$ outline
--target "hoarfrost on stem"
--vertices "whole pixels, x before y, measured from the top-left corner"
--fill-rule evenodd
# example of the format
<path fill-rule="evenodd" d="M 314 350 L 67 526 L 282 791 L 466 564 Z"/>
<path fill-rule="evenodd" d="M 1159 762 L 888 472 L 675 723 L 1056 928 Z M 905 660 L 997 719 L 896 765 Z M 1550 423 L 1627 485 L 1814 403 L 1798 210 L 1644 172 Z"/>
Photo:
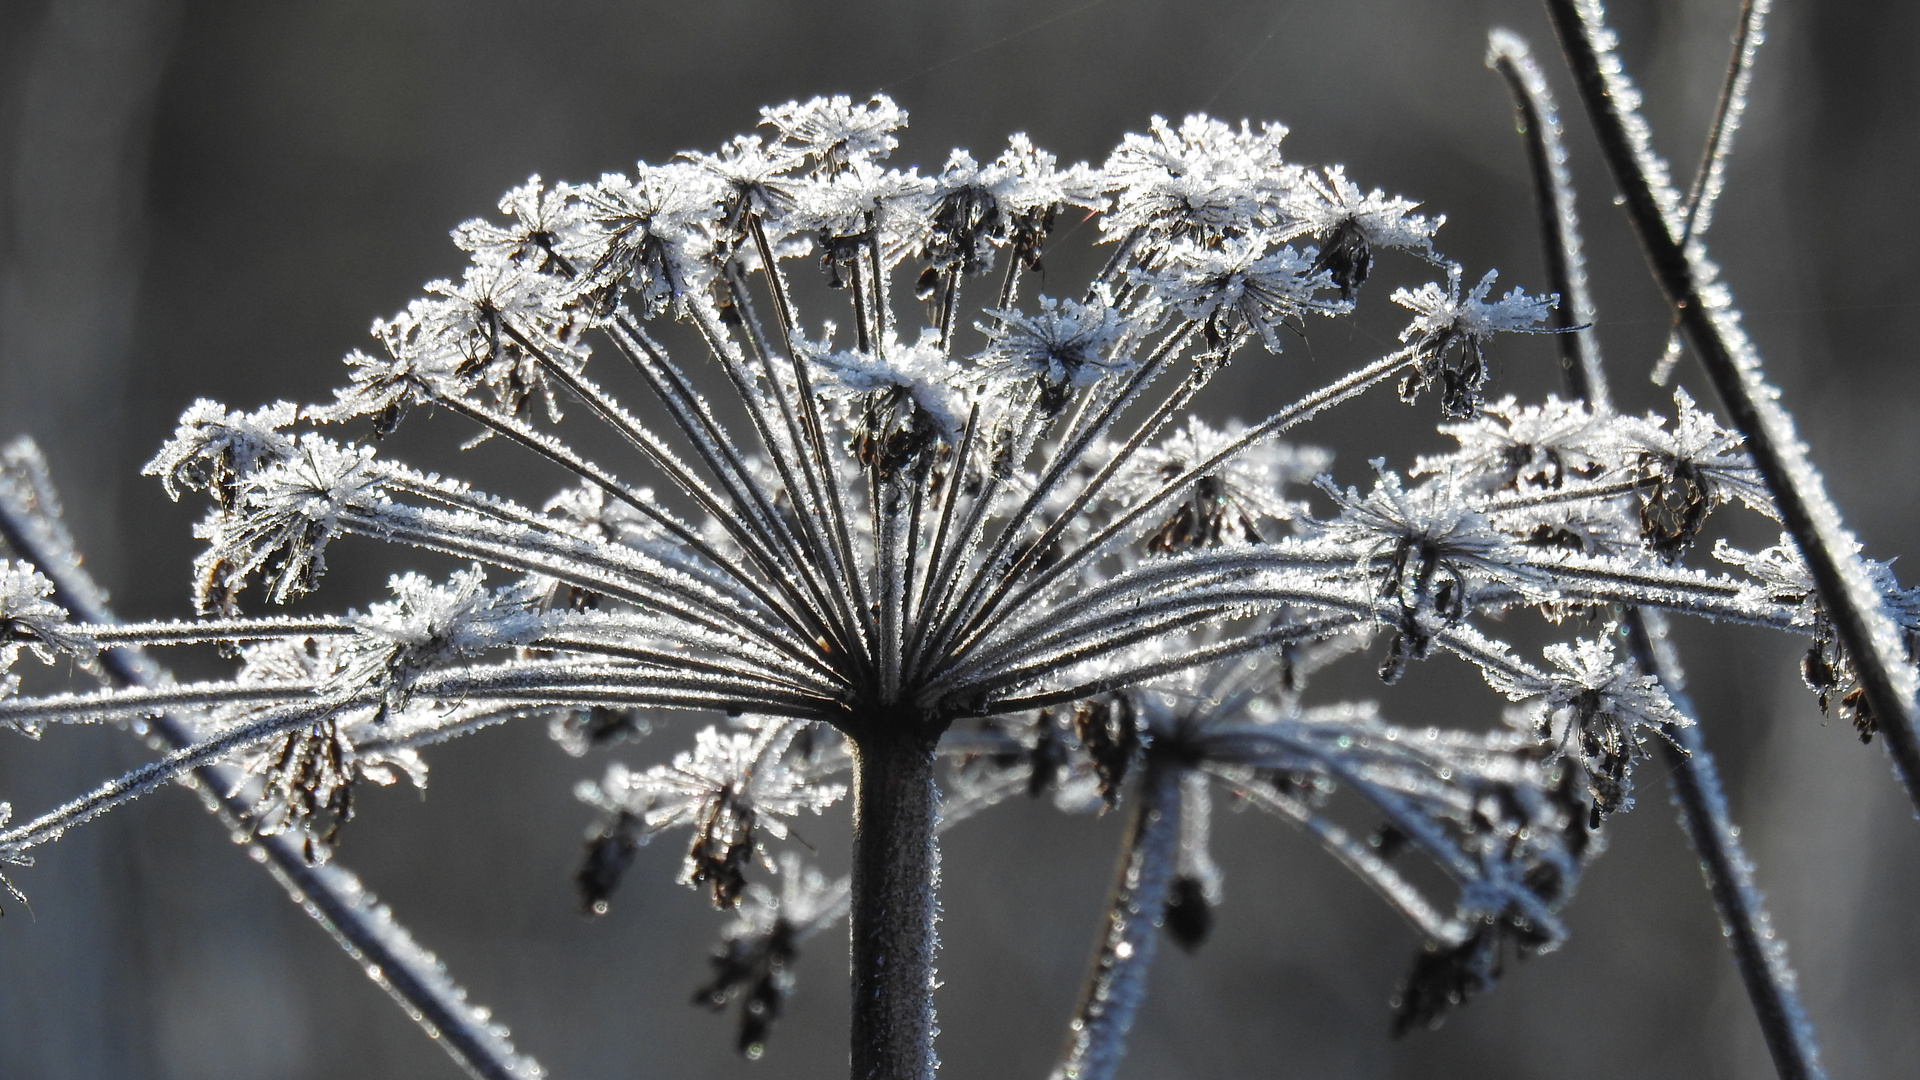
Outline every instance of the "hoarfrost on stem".
<path fill-rule="evenodd" d="M 375 327 L 331 403 L 244 413 L 197 401 L 148 468 L 171 496 L 207 492 L 193 621 L 113 627 L 73 622 L 25 562 L 0 566 L 0 657 L 91 658 L 96 649 L 212 642 L 243 648 L 231 679 L 0 699 L 0 725 L 136 721 L 161 709 L 193 713 L 197 740 L 34 821 L 0 830 L 0 859 L 19 863 L 31 848 L 197 768 L 235 764 L 253 836 L 299 835 L 312 862 L 331 854 L 361 781 L 425 780 L 422 749 L 492 725 L 541 718 L 571 754 L 633 742 L 694 712 L 727 715 L 663 765 L 615 765 L 577 793 L 598 812 L 577 879 L 584 911 L 603 915 L 638 847 L 668 828 L 693 833 L 680 879 L 736 913 L 699 1004 L 743 1003 L 739 1048 L 757 1057 L 792 988 L 801 942 L 844 914 L 854 923 L 855 1075 L 931 1075 L 938 834 L 1023 791 L 1073 809 L 1130 808 L 1132 840 L 1062 1075 L 1107 1075 L 1122 1053 L 1159 925 L 1197 948 L 1225 891 L 1208 834 L 1214 793 L 1225 792 L 1302 827 L 1398 910 L 1426 941 L 1397 998 L 1398 1027 L 1428 1025 L 1492 984 L 1506 954 L 1549 951 L 1566 936 L 1560 914 L 1647 746 L 1688 723 L 1659 683 L 1604 645 L 1621 607 L 1668 609 L 1811 635 L 1808 682 L 1851 702 L 1851 672 L 1792 553 L 1721 554 L 1746 576 L 1712 576 L 1682 563 L 1709 513 L 1732 501 L 1777 515 L 1741 437 L 1677 393 L 1674 419 L 1621 417 L 1565 401 L 1484 400 L 1500 335 L 1540 332 L 1558 298 L 1475 283 L 1433 246 L 1444 217 L 1281 155 L 1282 126 L 1155 118 L 1099 166 L 1060 164 L 1021 135 L 987 164 L 956 150 L 936 175 L 887 166 L 907 114 L 888 99 L 833 97 L 763 109 L 763 134 L 580 185 L 531 179 L 453 234 L 470 265 Z M 1194 400 L 1255 342 L 1266 353 L 1356 310 L 1381 254 L 1447 278 L 1397 292 L 1403 345 L 1252 423 L 1215 426 L 1195 415 Z M 1464 659 L 1522 708 L 1487 734 L 1396 726 L 1369 702 L 1308 703 L 1310 675 L 1385 635 L 1384 681 L 1439 653 Z M 1409 404 L 1431 389 L 1456 449 L 1396 469 L 1378 458 L 1370 491 L 1333 484 L 1326 452 L 1281 441 L 1294 427 L 1395 378 Z M 444 412 L 544 459 L 569 486 L 538 510 L 384 459 L 378 441 L 425 410 Z M 337 618 L 245 618 L 239 600 L 255 582 L 277 604 L 317 589 L 332 540 L 352 534 L 467 563 L 445 581 L 396 575 L 392 599 Z M 1019 297 L 1068 207 L 1095 217 L 1111 255 L 1079 299 Z M 834 885 L 793 851 L 793 818 L 853 794 L 856 872 Z M 1568 628 L 1536 667 L 1493 633 L 1522 607 Z M 605 426 L 627 450 L 617 469 L 574 449 L 561 405 Z M 1913 641 L 1920 605 L 1882 566 L 1874 580 Z M 1434 864 L 1451 895 L 1435 895 L 1394 863 L 1407 850 Z M 1385 820 L 1364 839 L 1340 821 L 1343 805 Z M 1334 509 L 1318 519 L 1296 489 L 1315 480 Z M 606 390 L 618 380 L 646 400 L 645 421 Z M 332 439 L 301 425 L 352 425 L 367 437 Z M 830 291 L 792 287 L 811 268 Z"/>

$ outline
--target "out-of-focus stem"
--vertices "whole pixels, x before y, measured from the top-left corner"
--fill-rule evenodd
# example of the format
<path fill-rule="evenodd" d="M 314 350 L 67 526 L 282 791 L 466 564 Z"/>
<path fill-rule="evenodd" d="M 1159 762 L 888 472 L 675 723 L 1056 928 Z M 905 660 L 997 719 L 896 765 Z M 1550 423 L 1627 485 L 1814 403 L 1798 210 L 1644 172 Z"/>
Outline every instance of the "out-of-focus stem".
<path fill-rule="evenodd" d="M 1111 1080 L 1125 1054 L 1127 1036 L 1142 1001 L 1179 855 L 1181 767 L 1161 755 L 1149 755 L 1140 785 L 1098 951 L 1071 1028 L 1063 1058 L 1054 1071 L 1052 1080 Z"/>
<path fill-rule="evenodd" d="M 1682 824 L 1701 860 L 1701 868 L 1780 1080 L 1824 1080 L 1815 1033 L 1802 1007 L 1784 938 L 1776 934 L 1731 817 L 1714 760 L 1697 723 L 1671 731 L 1674 744 L 1663 743 L 1663 757 L 1672 768 L 1671 783 Z M 1663 613 L 1634 610 L 1628 613 L 1627 624 L 1636 661 L 1661 681 L 1678 712 L 1691 718 L 1694 714 L 1683 690 L 1684 677 L 1668 639 Z"/>

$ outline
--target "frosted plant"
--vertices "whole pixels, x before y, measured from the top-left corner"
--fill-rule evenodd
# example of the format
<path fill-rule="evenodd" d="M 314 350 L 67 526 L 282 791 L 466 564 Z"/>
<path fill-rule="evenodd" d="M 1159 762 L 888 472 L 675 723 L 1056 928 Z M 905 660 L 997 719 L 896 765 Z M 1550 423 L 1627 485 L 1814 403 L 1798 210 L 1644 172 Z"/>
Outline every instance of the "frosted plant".
<path fill-rule="evenodd" d="M 1226 890 L 1207 827 L 1217 794 L 1258 806 L 1309 832 L 1409 921 L 1420 944 L 1396 999 L 1398 1029 L 1430 1025 L 1492 985 L 1509 957 L 1551 950 L 1567 933 L 1560 913 L 1649 753 L 1704 790 L 1687 812 L 1783 1073 L 1816 1075 L 1818 1062 L 1658 631 L 1663 611 L 1810 636 L 1807 680 L 1907 758 L 1918 602 L 1846 544 L 1796 446 L 1736 395 L 1726 427 L 1678 393 L 1672 420 L 1612 412 L 1598 370 L 1562 174 L 1541 172 L 1560 281 L 1546 295 L 1474 279 L 1434 247 L 1442 217 L 1282 156 L 1283 127 L 1157 118 L 1100 164 L 1063 167 L 1021 135 L 988 164 L 957 150 L 937 175 L 889 164 L 907 114 L 890 100 L 837 97 L 764 109 L 763 133 L 586 184 L 529 182 L 453 234 L 470 265 L 375 327 L 332 402 L 240 412 L 202 400 L 148 467 L 172 495 L 208 494 L 191 621 L 114 625 L 72 557 L 38 464 L 24 448 L 7 457 L 0 511 L 13 556 L 0 579 L 0 658 L 65 659 L 118 685 L 34 696 L 0 684 L 0 722 L 29 734 L 50 723 L 118 723 L 167 743 L 167 756 L 0 835 L 0 860 L 16 865 L 67 830 L 188 773 L 464 1065 L 484 1077 L 540 1072 L 330 857 L 361 782 L 426 781 L 423 749 L 493 724 L 543 722 L 574 755 L 655 735 L 689 711 L 727 717 L 662 764 L 614 764 L 578 792 L 596 815 L 577 880 L 584 909 L 605 913 L 637 847 L 672 829 L 692 833 L 681 879 L 734 912 L 700 1003 L 741 1006 L 740 1049 L 763 1053 L 807 938 L 846 916 L 852 925 L 854 1077 L 928 1077 L 933 1068 L 937 835 L 1022 792 L 1076 811 L 1128 808 L 1128 847 L 1059 1077 L 1109 1077 L 1122 1056 L 1160 928 L 1196 948 Z M 1445 276 L 1390 297 L 1412 314 L 1397 347 L 1256 421 L 1216 428 L 1191 409 L 1220 371 L 1355 312 L 1378 259 L 1399 251 L 1406 269 Z M 1372 703 L 1309 701 L 1315 670 L 1377 643 L 1384 680 L 1440 654 L 1469 663 L 1514 704 L 1488 733 L 1395 724 Z M 1411 406 L 1429 389 L 1457 450 L 1398 467 L 1378 458 L 1370 491 L 1333 485 L 1326 453 L 1281 440 L 1320 413 L 1392 381 Z M 545 460 L 571 485 L 539 510 L 388 459 L 382 440 L 411 416 L 439 412 Z M 337 617 L 241 615 L 251 589 L 280 604 L 320 587 L 331 541 L 346 534 L 400 544 L 470 564 L 443 582 L 402 574 L 390 599 Z M 1511 333 L 1564 332 L 1570 398 L 1486 404 L 1487 356 Z M 1069 207 L 1096 219 L 1110 257 L 1074 296 L 1020 296 Z M 1686 565 L 1709 514 L 1732 499 L 1789 527 L 1781 547 L 1755 557 L 1719 550 L 1736 575 Z M 796 853 L 790 819 L 852 795 L 852 875 L 833 883 Z M 233 677 L 176 684 L 131 650 L 196 642 L 237 651 Z M 1694 236 L 1678 270 L 1726 355 L 1743 349 Z M 1539 138 L 1556 124 L 1515 41 L 1495 40 Z M 1547 615 L 1563 640 L 1524 650 L 1493 635 L 1525 608 Z M 573 448 L 582 422 L 602 424 L 627 450 L 603 461 Z M 1668 229 L 1678 206 L 1651 172 L 1642 187 Z M 647 422 L 614 389 L 645 399 Z"/>

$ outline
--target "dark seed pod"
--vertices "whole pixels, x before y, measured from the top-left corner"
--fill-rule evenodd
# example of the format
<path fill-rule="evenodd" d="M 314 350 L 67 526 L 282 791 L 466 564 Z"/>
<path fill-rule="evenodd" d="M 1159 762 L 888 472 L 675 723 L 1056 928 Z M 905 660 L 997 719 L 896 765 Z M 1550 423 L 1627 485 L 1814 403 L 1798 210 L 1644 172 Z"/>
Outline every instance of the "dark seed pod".
<path fill-rule="evenodd" d="M 1077 703 L 1073 716 L 1074 731 L 1082 746 L 1093 760 L 1103 799 L 1109 808 L 1116 804 L 1127 773 L 1140 744 L 1132 702 L 1123 695 L 1108 699 L 1098 699 Z"/>
<path fill-rule="evenodd" d="M 638 849 L 641 820 L 633 814 L 622 812 L 586 841 L 584 859 L 574 878 L 582 911 L 589 916 L 603 915 L 609 910 L 611 897 L 633 860 Z"/>
<path fill-rule="evenodd" d="M 1878 729 L 1877 717 L 1863 688 L 1854 688 L 1841 699 L 1838 711 L 1842 717 L 1852 722 L 1863 744 L 1870 744 Z"/>
<path fill-rule="evenodd" d="M 709 957 L 716 974 L 712 981 L 695 992 L 693 1003 L 720 1012 L 736 997 L 743 998 L 736 1047 L 743 1056 L 756 1060 L 764 1053 L 766 1037 L 782 1012 L 785 999 L 791 994 L 793 984 L 792 965 L 798 953 L 793 928 L 785 919 L 776 919 L 770 931 L 763 935 L 742 936 L 727 941 Z"/>
<path fill-rule="evenodd" d="M 1686 461 L 1667 461 L 1651 455 L 1643 455 L 1634 472 L 1645 485 L 1639 489 L 1641 531 L 1644 540 L 1654 552 L 1670 559 L 1676 558 L 1690 546 L 1698 535 L 1712 506 L 1709 491 L 1696 466 Z"/>
<path fill-rule="evenodd" d="M 275 746 L 262 776 L 261 792 L 251 811 L 255 835 L 272 835 L 292 829 L 302 833 L 303 853 L 310 865 L 325 861 L 337 841 L 340 829 L 354 814 L 353 787 L 359 778 L 357 762 L 336 721 L 329 720 L 283 735 Z"/>
<path fill-rule="evenodd" d="M 1343 300 L 1350 300 L 1369 276 L 1372 260 L 1370 245 L 1365 233 L 1353 219 L 1349 218 L 1339 222 L 1325 238 L 1321 249 L 1310 268 L 1314 274 L 1325 270 L 1334 284 L 1340 289 Z"/>
<path fill-rule="evenodd" d="M 746 887 L 745 872 L 754 854 L 754 813 L 750 808 L 739 805 L 730 793 L 723 793 L 701 828 L 696 831 L 687 858 L 687 882 L 695 886 L 709 885 L 715 907 L 730 909 L 737 907 Z"/>
<path fill-rule="evenodd" d="M 1476 994 L 1492 988 L 1499 974 L 1498 938 L 1491 927 L 1484 927 L 1459 945 L 1449 948 L 1430 941 L 1417 956 L 1390 1003 L 1394 1013 L 1391 1032 L 1396 1038 L 1415 1028 L 1437 1028 L 1451 1011 L 1463 1005 Z"/>
<path fill-rule="evenodd" d="M 915 286 L 915 297 L 922 302 L 931 301 L 940 289 L 941 273 L 936 267 L 927 266 L 917 278 Z"/>
<path fill-rule="evenodd" d="M 1408 835 L 1391 823 L 1384 823 L 1371 834 L 1368 839 L 1369 844 L 1383 861 L 1390 861 L 1403 851 L 1411 841 Z"/>
<path fill-rule="evenodd" d="M 1164 912 L 1164 927 L 1177 945 L 1189 953 L 1194 952 L 1209 937 L 1214 921 L 1212 906 L 1206 898 L 1203 883 L 1190 876 L 1180 876 L 1173 882 Z"/>
<path fill-rule="evenodd" d="M 1159 555 L 1219 546 L 1234 541 L 1259 542 L 1263 539 L 1257 526 L 1237 504 L 1217 477 L 1204 475 L 1194 482 L 1191 497 L 1178 505 L 1172 514 L 1146 542 L 1146 550 Z"/>

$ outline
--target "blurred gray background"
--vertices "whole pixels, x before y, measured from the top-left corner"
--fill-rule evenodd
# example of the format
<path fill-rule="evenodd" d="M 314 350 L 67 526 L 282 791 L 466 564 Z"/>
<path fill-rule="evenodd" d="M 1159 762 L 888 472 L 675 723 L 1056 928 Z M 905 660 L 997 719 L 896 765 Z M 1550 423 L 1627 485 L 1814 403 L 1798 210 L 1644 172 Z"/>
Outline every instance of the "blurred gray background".
<path fill-rule="evenodd" d="M 136 471 L 200 395 L 239 405 L 324 399 L 369 325 L 462 264 L 445 233 L 531 173 L 578 180 L 720 141 L 754 124 L 757 106 L 825 93 L 891 93 L 914 117 L 898 162 L 937 168 L 952 145 L 989 157 L 1020 129 L 1067 160 L 1102 159 L 1123 132 L 1193 111 L 1287 122 L 1293 160 L 1332 163 L 1447 214 L 1443 251 L 1537 289 L 1542 276 L 1522 153 L 1503 86 L 1482 65 L 1487 29 L 1505 25 L 1531 39 L 1568 105 L 1541 12 L 1522 0 L 867 2 L 712 0 L 702 4 L 416 0 L 0 0 L 0 437 L 29 432 L 47 449 L 84 551 L 126 617 L 185 615 L 197 506 L 175 506 Z M 1170 950 L 1160 964 L 1125 1074 L 1136 1077 L 1749 1077 L 1771 1072 L 1655 761 L 1568 914 L 1575 936 L 1563 951 L 1525 963 L 1440 1030 L 1389 1040 L 1386 1000 L 1419 941 L 1381 903 L 1295 832 L 1255 815 L 1221 815 L 1228 898 L 1214 939 L 1193 958 Z M 605 762 L 571 760 L 527 724 L 433 751 L 431 789 L 371 792 L 341 853 L 557 1077 L 839 1076 L 844 1071 L 845 941 L 825 934 L 803 956 L 800 992 L 760 1063 L 732 1054 L 732 1021 L 690 1007 L 719 918 L 676 885 L 677 842 L 647 848 L 607 918 L 579 916 L 569 882 L 588 816 L 569 789 Z M 458 1072 L 180 791 L 166 791 L 49 849 L 17 878 L 34 903 L 0 920 L 0 1078 L 450 1078 Z M 1844 0 L 1780 5 L 1712 240 L 1769 365 L 1870 555 L 1898 555 L 1915 537 L 1920 366 L 1914 364 L 1920 5 Z M 1682 627 L 1696 698 L 1836 1077 L 1910 1076 L 1920 1065 L 1920 833 L 1879 749 L 1824 721 L 1796 675 L 1794 643 L 1721 627 Z M 953 834 L 946 845 L 941 1054 L 949 1077 L 1041 1077 L 1051 1065 L 1091 944 L 1120 826 L 1020 803 Z M 1660 147 L 1685 174 L 1697 158 L 1738 10 L 1735 0 L 1617 4 L 1629 64 L 1648 92 Z M 1569 120 L 1610 366 L 1625 405 L 1659 404 L 1646 378 L 1668 325 L 1578 117 Z M 0 796 L 32 814 L 142 759 L 138 743 L 111 729 L 0 740 Z M 1216 397 L 1245 416 L 1364 357 L 1396 321 L 1322 334 L 1281 360 L 1250 356 Z M 1381 396 L 1304 434 L 1337 450 L 1342 481 L 1357 482 L 1374 453 L 1401 463 L 1435 444 L 1430 406 L 1411 412 Z M 1362 661 L 1334 688 L 1376 695 L 1403 721 L 1489 725 L 1497 704 L 1470 673 L 1439 659 L 1391 692 L 1369 684 Z M 461 433 L 442 423 L 408 457 L 528 499 L 559 484 L 501 447 L 452 455 Z M 365 605 L 408 557 L 344 541 L 319 603 Z M 1534 398 L 1553 388 L 1550 341 L 1522 341 L 1497 353 L 1499 386 Z M 845 814 L 801 826 L 832 862 Z M 652 761 L 691 738 L 683 725 L 626 756 Z M 1422 267 L 1384 263 L 1370 308 Z M 1748 522 L 1732 534 L 1753 546 L 1773 538 Z"/>

